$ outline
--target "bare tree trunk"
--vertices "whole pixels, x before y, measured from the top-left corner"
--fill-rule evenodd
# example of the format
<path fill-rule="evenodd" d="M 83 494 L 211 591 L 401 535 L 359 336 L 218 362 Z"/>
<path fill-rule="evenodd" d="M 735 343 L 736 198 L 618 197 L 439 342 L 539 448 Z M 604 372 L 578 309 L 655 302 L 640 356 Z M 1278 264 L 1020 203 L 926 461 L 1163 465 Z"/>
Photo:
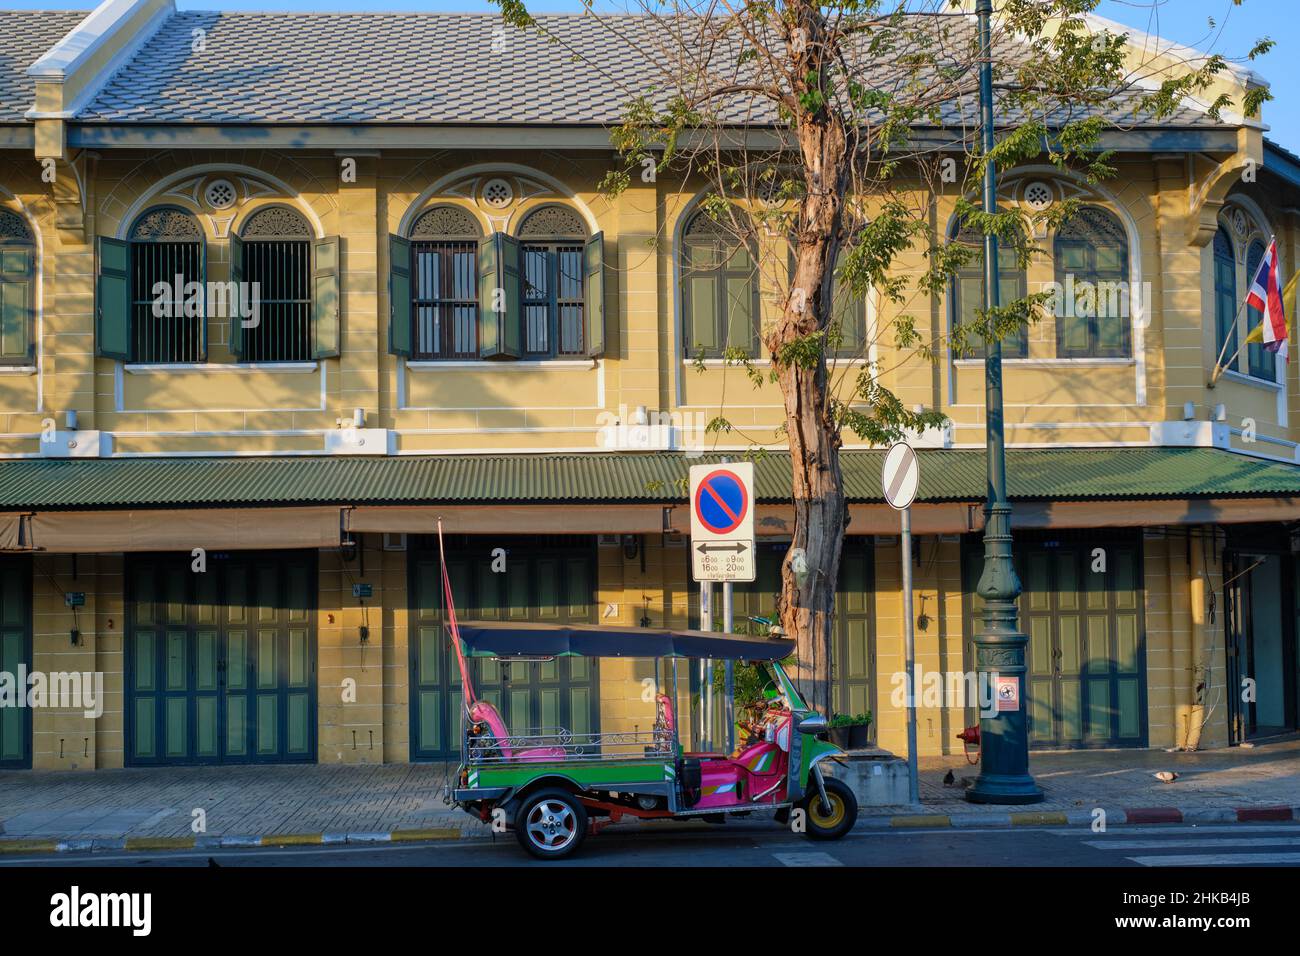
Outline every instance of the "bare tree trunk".
<path fill-rule="evenodd" d="M 828 327 L 833 313 L 833 271 L 838 250 L 844 198 L 849 184 L 849 152 L 845 127 L 838 114 L 823 109 L 803 112 L 795 121 L 806 187 L 797 222 L 795 269 L 782 317 L 766 338 L 774 359 L 785 405 L 787 438 L 791 455 L 795 520 L 793 541 L 782 566 L 782 590 L 777 604 L 782 627 L 796 641 L 799 683 L 810 704 L 829 717 L 831 710 L 831 659 L 834 606 L 846 513 L 839 453 L 842 438 L 830 404 L 824 348 L 815 361 L 790 357 L 786 347 Z M 802 4 L 794 19 L 794 32 L 804 31 L 800 42 L 790 45 L 797 58 L 807 59 L 794 70 L 800 95 L 818 87 L 822 64 L 811 59 L 824 37 L 822 16 L 815 6 Z"/>

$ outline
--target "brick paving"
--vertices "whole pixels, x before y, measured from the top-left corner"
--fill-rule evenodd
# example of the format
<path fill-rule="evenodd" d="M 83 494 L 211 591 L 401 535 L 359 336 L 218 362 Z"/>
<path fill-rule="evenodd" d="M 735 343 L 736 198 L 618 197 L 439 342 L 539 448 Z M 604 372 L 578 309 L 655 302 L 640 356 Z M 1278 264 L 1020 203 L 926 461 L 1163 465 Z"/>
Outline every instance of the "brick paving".
<path fill-rule="evenodd" d="M 207 826 L 199 837 L 270 837 L 293 834 L 358 835 L 450 828 L 474 835 L 484 829 L 471 817 L 442 803 L 442 790 L 451 768 L 443 764 L 392 764 L 142 768 L 88 772 L 0 771 L 0 844 L 13 840 L 172 839 L 194 838 L 194 810 L 203 810 Z M 1245 748 L 1187 754 L 1156 751 L 1104 751 L 1033 754 L 1030 770 L 1047 793 L 1045 802 L 1029 807 L 982 806 L 965 802 L 961 780 L 978 774 L 961 756 L 921 760 L 921 808 L 863 807 L 863 817 L 885 817 L 899 813 L 951 815 L 955 822 L 1019 809 L 1052 813 L 1163 807 L 1202 811 L 1300 805 L 1300 737 Z M 1160 782 L 1152 774 L 1169 769 L 1180 775 L 1171 785 Z M 954 786 L 945 786 L 941 780 L 948 769 L 954 771 Z"/>

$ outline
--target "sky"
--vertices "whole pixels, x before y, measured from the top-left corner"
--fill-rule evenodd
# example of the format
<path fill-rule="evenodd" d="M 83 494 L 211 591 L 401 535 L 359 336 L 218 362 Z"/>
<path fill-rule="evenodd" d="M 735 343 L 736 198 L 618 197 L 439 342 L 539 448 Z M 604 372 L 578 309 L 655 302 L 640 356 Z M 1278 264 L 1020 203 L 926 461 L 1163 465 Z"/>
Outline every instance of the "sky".
<path fill-rule="evenodd" d="M 1300 0 L 1103 0 L 1096 12 L 1120 23 L 1205 51 L 1217 52 L 1232 60 L 1240 60 L 1265 35 L 1277 42 L 1275 48 L 1249 65 L 1271 83 L 1275 100 L 1265 105 L 1264 115 L 1271 139 L 1300 154 Z M 328 12 L 339 11 L 420 11 L 499 12 L 499 8 L 486 0 L 176 0 L 179 9 L 199 10 Z M 57 0 L 0 0 L 0 9 L 89 9 L 95 3 L 61 2 Z M 525 0 L 531 12 L 577 12 L 583 8 L 581 0 Z M 596 0 L 596 9 L 611 7 L 619 0 Z"/>

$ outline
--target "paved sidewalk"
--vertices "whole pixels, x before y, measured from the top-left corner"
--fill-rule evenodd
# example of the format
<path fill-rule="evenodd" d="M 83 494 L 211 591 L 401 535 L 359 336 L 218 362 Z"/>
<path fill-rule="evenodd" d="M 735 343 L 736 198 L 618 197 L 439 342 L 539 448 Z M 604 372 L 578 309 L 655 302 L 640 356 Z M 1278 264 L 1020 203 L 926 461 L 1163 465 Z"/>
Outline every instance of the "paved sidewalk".
<path fill-rule="evenodd" d="M 171 847 L 422 840 L 488 836 L 487 829 L 465 813 L 447 807 L 441 799 L 449 768 L 441 764 L 161 768 L 74 772 L 0 771 L 0 853 L 115 848 L 160 850 Z M 1096 751 L 1032 755 L 1031 772 L 1047 793 L 1044 803 L 1027 807 L 982 806 L 965 802 L 962 778 L 974 779 L 978 771 L 961 757 L 922 760 L 921 807 L 863 807 L 860 823 L 865 826 L 995 826 L 1011 824 L 1087 824 L 1098 806 L 1106 810 L 1108 824 L 1168 822 L 1205 823 L 1256 819 L 1300 820 L 1300 737 L 1255 747 L 1188 754 L 1145 751 Z M 1179 778 L 1168 785 L 1152 776 L 1159 770 L 1174 770 Z M 191 825 L 201 810 L 206 828 L 197 834 Z M 951 768 L 955 783 L 945 787 L 942 777 Z"/>

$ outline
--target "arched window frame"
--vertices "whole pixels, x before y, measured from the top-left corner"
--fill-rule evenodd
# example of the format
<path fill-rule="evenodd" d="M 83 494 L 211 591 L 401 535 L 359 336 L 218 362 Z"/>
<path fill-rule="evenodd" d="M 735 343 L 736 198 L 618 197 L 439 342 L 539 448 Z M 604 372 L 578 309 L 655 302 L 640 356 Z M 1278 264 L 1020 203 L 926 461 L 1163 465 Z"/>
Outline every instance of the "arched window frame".
<path fill-rule="evenodd" d="M 1220 356 L 1227 370 L 1270 384 L 1276 384 L 1276 356 L 1258 343 L 1244 343 L 1244 338 L 1263 321 L 1262 311 L 1246 305 L 1245 301 L 1255 274 L 1266 252 L 1271 232 L 1261 213 L 1254 211 L 1242 201 L 1230 201 L 1221 214 L 1214 242 L 1213 269 L 1216 321 L 1216 358 Z M 1228 281 L 1229 269 L 1221 247 L 1224 242 L 1230 246 L 1232 255 L 1230 290 Z M 1223 350 L 1223 328 L 1230 324 L 1232 343 Z M 1225 317 L 1221 313 L 1227 307 L 1227 291 L 1231 291 L 1231 313 Z"/>
<path fill-rule="evenodd" d="M 248 323 L 233 309 L 219 319 L 229 322 L 229 344 L 237 359 L 250 362 L 299 362 L 312 360 L 316 353 L 313 324 L 313 241 L 316 237 L 306 217 L 292 206 L 274 204 L 257 207 L 246 215 L 238 231 L 231 234 L 231 279 L 245 306 L 251 303 L 252 289 L 256 288 L 257 319 Z"/>
<path fill-rule="evenodd" d="M 1055 278 L 1060 290 L 1056 319 L 1057 357 L 1062 358 L 1130 358 L 1132 351 L 1132 312 L 1136 306 L 1130 286 L 1130 248 L 1122 221 L 1114 212 L 1100 205 L 1090 204 L 1082 207 L 1057 230 L 1054 245 Z M 1094 293 L 1092 315 L 1078 314 L 1088 310 L 1080 293 L 1085 282 L 1092 284 Z M 1110 283 L 1120 284 L 1121 299 L 1108 295 Z M 1117 316 L 1104 315 L 1112 301 L 1118 304 Z"/>
<path fill-rule="evenodd" d="M 483 236 L 477 218 L 467 209 L 450 203 L 435 203 L 420 213 L 411 225 L 410 238 L 412 357 L 418 360 L 472 360 L 480 357 L 479 336 L 479 251 Z"/>
<path fill-rule="evenodd" d="M 34 233 L 24 216 L 11 209 L 0 207 L 0 366 L 26 366 L 34 361 L 35 345 L 33 331 L 34 303 L 34 278 L 36 250 Z"/>
<path fill-rule="evenodd" d="M 950 241 L 975 246 L 976 254 L 949 281 L 949 317 L 950 329 L 975 322 L 977 318 L 974 309 L 983 309 L 985 298 L 985 282 L 983 248 L 985 235 L 959 220 L 953 223 L 949 233 Z M 1027 270 L 1020 266 L 1015 249 L 1000 242 L 998 251 L 1000 304 L 1004 305 L 1025 298 L 1028 293 Z M 1001 344 L 1003 359 L 1029 358 L 1029 327 L 1022 327 L 1015 336 L 1004 339 Z M 983 359 L 985 353 L 985 343 L 981 337 L 971 341 L 969 349 L 961 358 Z"/>
<path fill-rule="evenodd" d="M 1236 326 L 1236 319 L 1239 305 L 1237 276 L 1238 266 L 1236 246 L 1226 226 L 1220 224 L 1212 241 L 1215 327 L 1215 356 L 1229 356 L 1236 353 L 1238 337 Z"/>
<path fill-rule="evenodd" d="M 749 242 L 743 243 L 727 233 L 724 225 L 713 220 L 705 208 L 693 210 L 682 231 L 680 243 L 680 269 L 679 290 L 682 307 L 684 358 L 723 358 L 728 349 L 739 348 L 750 358 L 758 358 L 760 323 L 760 285 L 756 251 Z M 706 295 L 713 313 L 712 344 L 702 343 L 698 335 L 700 318 L 697 314 L 697 303 Z M 747 329 L 738 332 L 731 317 L 731 306 L 742 299 L 746 300 L 750 315 Z M 742 253 L 749 263 L 733 264 Z"/>
<path fill-rule="evenodd" d="M 207 362 L 206 295 L 206 239 L 197 216 L 190 210 L 175 205 L 155 205 L 141 212 L 132 223 L 128 233 L 131 318 L 130 341 L 130 361 L 140 364 L 189 364 Z M 185 312 L 193 309 L 193 299 L 185 300 L 183 287 L 196 281 L 204 291 L 197 316 Z M 161 281 L 167 285 L 170 296 L 160 304 L 172 315 L 159 317 L 154 312 L 156 297 L 152 289 Z M 188 222 L 190 229 L 181 230 L 181 221 Z M 181 288 L 176 288 L 176 276 L 180 276 Z"/>
<path fill-rule="evenodd" d="M 545 203 L 524 213 L 514 234 L 519 247 L 519 268 L 521 283 L 521 323 L 520 340 L 523 356 L 526 360 L 586 355 L 586 270 L 584 266 L 584 251 L 588 242 L 588 230 L 576 210 L 560 203 Z"/>

